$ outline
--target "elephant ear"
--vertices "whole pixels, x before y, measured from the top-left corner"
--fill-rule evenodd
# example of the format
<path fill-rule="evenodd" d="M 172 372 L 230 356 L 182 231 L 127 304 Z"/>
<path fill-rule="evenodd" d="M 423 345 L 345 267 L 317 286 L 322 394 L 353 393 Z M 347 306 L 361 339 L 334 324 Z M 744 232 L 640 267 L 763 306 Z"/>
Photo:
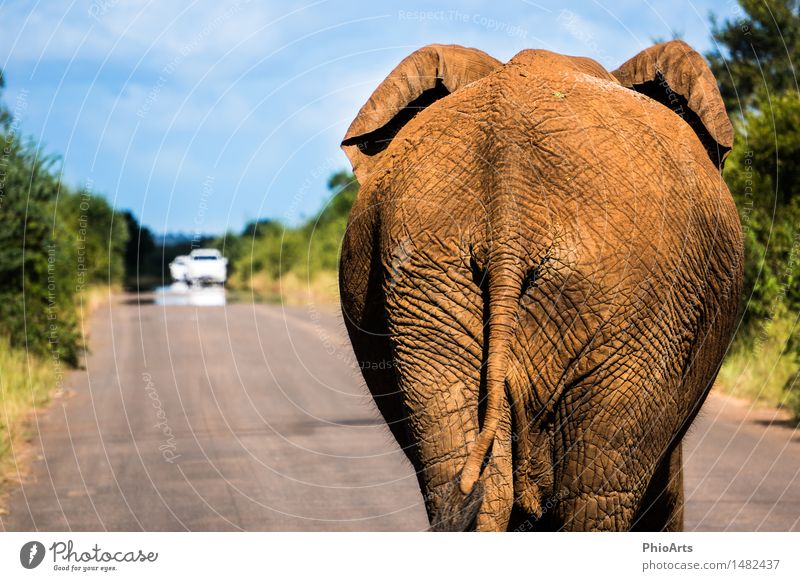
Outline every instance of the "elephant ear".
<path fill-rule="evenodd" d="M 620 66 L 612 75 L 624 86 L 646 95 L 671 109 L 691 126 L 706 149 L 710 158 L 722 170 L 725 158 L 733 146 L 733 129 L 729 119 L 714 76 L 702 56 L 683 41 L 675 40 L 655 45 L 641 52 Z"/>
<path fill-rule="evenodd" d="M 341 145 L 349 159 L 357 177 L 362 183 L 396 134 L 420 111 L 436 101 L 485 76 L 503 64 L 480 50 L 454 45 L 441 45 L 433 44 L 419 49 L 404 59 L 376 89 L 362 108 L 350 126 Z"/>

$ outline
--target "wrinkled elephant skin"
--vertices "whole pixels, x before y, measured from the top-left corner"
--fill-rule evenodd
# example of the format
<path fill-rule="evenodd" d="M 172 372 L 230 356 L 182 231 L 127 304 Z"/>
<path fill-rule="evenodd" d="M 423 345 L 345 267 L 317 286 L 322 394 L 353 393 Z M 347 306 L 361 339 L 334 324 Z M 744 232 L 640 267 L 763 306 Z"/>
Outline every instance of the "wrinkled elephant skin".
<path fill-rule="evenodd" d="M 684 42 L 672 41 L 647 49 L 611 73 L 592 60 L 537 50 L 523 51 L 505 65 L 476 49 L 431 44 L 407 57 L 376 90 L 353 123 L 342 144 L 362 186 L 352 210 L 342 250 L 340 280 L 343 314 L 356 355 L 376 404 L 415 468 L 433 530 L 679 530 L 682 526 L 681 440 L 710 389 L 731 337 L 742 280 L 743 246 L 738 214 L 720 171 L 732 143 L 732 129 L 714 81 L 703 59 Z"/>

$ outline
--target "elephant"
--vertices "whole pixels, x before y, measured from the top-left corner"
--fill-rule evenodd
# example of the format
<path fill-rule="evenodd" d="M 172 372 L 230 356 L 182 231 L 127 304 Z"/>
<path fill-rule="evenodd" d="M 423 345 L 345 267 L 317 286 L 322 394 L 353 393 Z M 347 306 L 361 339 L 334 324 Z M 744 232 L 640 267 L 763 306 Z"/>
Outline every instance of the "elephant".
<path fill-rule="evenodd" d="M 360 184 L 341 246 L 339 288 L 345 325 L 364 380 L 391 433 L 414 466 L 432 531 L 670 531 L 683 529 L 682 439 L 711 389 L 734 331 L 743 276 L 743 234 L 736 206 L 722 178 L 723 163 L 733 144 L 733 131 L 714 77 L 701 55 L 681 40 L 651 45 L 610 73 L 594 59 L 526 49 L 504 64 L 480 50 L 454 45 L 428 45 L 407 56 L 374 91 L 350 125 L 341 145 Z"/>

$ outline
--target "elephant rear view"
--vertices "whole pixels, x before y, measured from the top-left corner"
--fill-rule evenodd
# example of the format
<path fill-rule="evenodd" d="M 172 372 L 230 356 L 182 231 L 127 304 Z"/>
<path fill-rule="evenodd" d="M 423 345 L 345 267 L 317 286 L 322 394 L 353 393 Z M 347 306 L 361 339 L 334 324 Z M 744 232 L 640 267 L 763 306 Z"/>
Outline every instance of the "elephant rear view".
<path fill-rule="evenodd" d="M 738 215 L 720 172 L 734 135 L 713 77 L 702 57 L 680 40 L 649 47 L 610 74 L 594 60 L 526 49 L 504 65 L 478 49 L 433 44 L 410 55 L 380 84 L 351 125 L 342 145 L 361 184 L 341 250 L 340 288 L 344 318 L 367 385 L 392 432 L 415 468 L 433 530 L 676 530 L 682 528 L 681 440 L 713 384 L 732 333 L 742 281 L 743 247 Z"/>

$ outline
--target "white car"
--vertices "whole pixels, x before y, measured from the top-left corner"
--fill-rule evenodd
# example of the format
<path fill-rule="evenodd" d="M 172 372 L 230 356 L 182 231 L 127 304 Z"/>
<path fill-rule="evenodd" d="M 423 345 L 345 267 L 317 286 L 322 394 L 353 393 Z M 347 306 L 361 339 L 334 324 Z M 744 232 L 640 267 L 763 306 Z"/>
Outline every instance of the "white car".
<path fill-rule="evenodd" d="M 219 250 L 213 249 L 196 249 L 191 251 L 187 265 L 186 282 L 196 285 L 203 284 L 224 284 L 227 277 L 227 259 L 222 256 Z"/>
<path fill-rule="evenodd" d="M 190 257 L 186 255 L 175 256 L 173 261 L 169 263 L 170 275 L 175 282 L 186 282 Z"/>

